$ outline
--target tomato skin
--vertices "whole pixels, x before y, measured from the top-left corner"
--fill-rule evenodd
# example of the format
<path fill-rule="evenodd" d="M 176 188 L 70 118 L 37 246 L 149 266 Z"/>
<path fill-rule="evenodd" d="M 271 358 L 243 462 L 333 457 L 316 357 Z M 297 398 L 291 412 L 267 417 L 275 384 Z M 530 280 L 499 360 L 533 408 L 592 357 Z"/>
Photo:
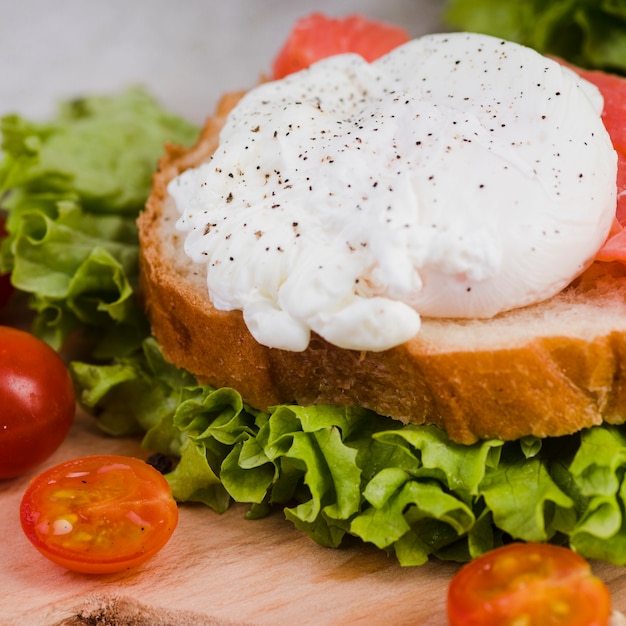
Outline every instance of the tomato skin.
<path fill-rule="evenodd" d="M 23 531 L 32 544 L 49 560 L 69 570 L 90 574 L 107 574 L 133 568 L 153 557 L 169 540 L 178 522 L 178 509 L 168 482 L 160 472 L 140 459 L 116 455 L 95 455 L 76 459 L 51 467 L 35 478 L 24 493 L 20 508 L 20 518 Z"/>
<path fill-rule="evenodd" d="M 49 457 L 64 440 L 72 424 L 75 412 L 75 394 L 71 377 L 65 364 L 59 355 L 46 343 L 28 332 L 5 326 L 0 327 L 0 479 L 15 477 L 31 469 Z"/>
<path fill-rule="evenodd" d="M 351 52 L 359 54 L 367 61 L 371 62 L 409 40 L 407 31 L 399 27 L 381 22 L 370 20 L 358 15 L 353 15 L 343 18 L 330 18 L 318 12 L 297 21 L 287 40 L 274 60 L 272 74 L 274 79 L 279 79 L 310 66 L 314 62 L 336 54 Z"/>
<path fill-rule="evenodd" d="M 603 582 L 592 574 L 588 563 L 576 553 L 564 547 L 538 543 L 514 543 L 491 551 L 464 566 L 453 579 L 448 590 L 448 617 L 450 626 L 504 626 L 518 623 L 527 626 L 607 626 L 612 608 L 610 594 Z"/>

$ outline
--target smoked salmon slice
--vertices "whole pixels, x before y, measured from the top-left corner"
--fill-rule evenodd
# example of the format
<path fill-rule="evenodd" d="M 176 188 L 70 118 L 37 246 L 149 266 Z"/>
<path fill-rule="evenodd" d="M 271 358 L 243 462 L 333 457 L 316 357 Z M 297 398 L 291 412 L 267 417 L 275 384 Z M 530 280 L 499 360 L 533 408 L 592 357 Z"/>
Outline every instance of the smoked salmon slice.
<path fill-rule="evenodd" d="M 604 105 L 602 118 L 618 156 L 616 219 L 606 242 L 596 255 L 596 260 L 603 261 L 618 261 L 626 263 L 626 96 L 626 79 L 618 76 L 599 71 L 592 71 L 573 68 L 582 77 L 597 86 L 604 98 Z"/>
<path fill-rule="evenodd" d="M 338 54 L 352 52 L 360 55 L 368 62 L 373 61 L 410 40 L 408 32 L 403 28 L 382 22 L 369 20 L 359 15 L 353 15 L 343 18 L 332 18 L 319 13 L 314 13 L 297 22 L 289 37 L 274 60 L 272 78 L 279 79 L 303 69 L 324 58 Z"/>

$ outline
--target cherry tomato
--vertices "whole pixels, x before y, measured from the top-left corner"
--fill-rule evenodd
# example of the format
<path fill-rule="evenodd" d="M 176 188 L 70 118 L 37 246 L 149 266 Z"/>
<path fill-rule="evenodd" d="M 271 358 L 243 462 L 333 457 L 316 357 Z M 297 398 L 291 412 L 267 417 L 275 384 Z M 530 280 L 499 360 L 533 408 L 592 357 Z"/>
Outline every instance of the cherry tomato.
<path fill-rule="evenodd" d="M 10 297 L 14 290 L 10 280 L 10 274 L 0 274 L 0 307 L 3 307 L 8 301 Z M 5 218 L 0 214 L 0 240 L 8 234 L 5 228 Z"/>
<path fill-rule="evenodd" d="M 322 59 L 337 54 L 351 52 L 359 54 L 366 60 L 371 62 L 409 40 L 407 31 L 399 27 L 381 22 L 370 20 L 358 15 L 354 15 L 343 18 L 331 18 L 319 13 L 315 13 L 298 21 L 284 45 L 276 56 L 273 66 L 273 78 L 277 79 L 282 78 L 291 73 L 301 70 Z"/>
<path fill-rule="evenodd" d="M 36 466 L 50 456 L 64 440 L 71 426 L 75 412 L 75 394 L 69 371 L 60 356 L 46 343 L 28 332 L 5 326 L 0 326 L 0 479 L 14 477 Z"/>
<path fill-rule="evenodd" d="M 451 626 L 500 626 L 518 624 L 529 626 L 607 626 L 611 611 L 610 592 L 601 580 L 592 575 L 589 564 L 580 556 L 567 548 L 539 543 L 514 543 L 489 552 L 464 566 L 453 579 L 448 589 L 448 618 Z"/>
<path fill-rule="evenodd" d="M 69 570 L 93 574 L 113 573 L 138 566 L 154 556 L 168 541 L 177 525 L 178 510 L 167 481 L 159 471 L 140 459 L 115 455 L 95 455 L 72 460 L 50 468 L 34 479 L 26 491 L 21 502 L 20 517 L 23 530 L 29 540 L 48 559 Z"/>

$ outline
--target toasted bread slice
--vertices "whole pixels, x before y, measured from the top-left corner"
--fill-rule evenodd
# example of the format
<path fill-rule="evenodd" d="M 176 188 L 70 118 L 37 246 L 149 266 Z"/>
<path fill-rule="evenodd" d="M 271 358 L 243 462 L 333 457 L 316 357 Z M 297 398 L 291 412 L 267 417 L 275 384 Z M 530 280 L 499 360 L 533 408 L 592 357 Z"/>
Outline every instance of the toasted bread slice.
<path fill-rule="evenodd" d="M 152 193 L 139 220 L 141 253 L 140 291 L 154 332 L 168 360 L 192 372 L 200 381 L 216 386 L 233 386 L 249 404 L 261 410 L 282 403 L 359 405 L 410 424 L 434 423 L 445 429 L 453 440 L 467 444 L 483 438 L 516 439 L 528 435 L 541 437 L 565 435 L 603 422 L 618 423 L 626 422 L 626 266 L 596 263 L 563 292 L 545 302 L 483 320 L 424 319 L 421 331 L 412 341 L 379 353 L 344 350 L 314 336 L 304 353 L 269 348 L 257 343 L 246 329 L 241 312 L 215 310 L 208 296 L 204 266 L 194 265 L 183 252 L 183 235 L 174 228 L 179 214 L 167 192 L 167 183 L 181 172 L 208 159 L 217 146 L 219 130 L 241 94 L 231 94 L 222 100 L 215 115 L 208 120 L 196 145 L 190 151 L 169 145 L 155 175 Z"/>

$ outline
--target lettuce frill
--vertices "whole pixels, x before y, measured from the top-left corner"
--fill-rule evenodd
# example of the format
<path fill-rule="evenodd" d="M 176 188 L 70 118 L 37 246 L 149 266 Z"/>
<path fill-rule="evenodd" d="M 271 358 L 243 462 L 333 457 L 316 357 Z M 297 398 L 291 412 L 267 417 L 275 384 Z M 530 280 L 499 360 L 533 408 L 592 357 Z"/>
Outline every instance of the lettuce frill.
<path fill-rule="evenodd" d="M 598 426 L 572 436 L 541 440 L 531 438 L 513 442 L 487 440 L 468 446 L 454 443 L 436 426 L 404 425 L 364 409 L 323 406 L 278 406 L 266 414 L 247 407 L 235 389 L 214 389 L 196 384 L 190 375 L 165 361 L 154 338 L 147 338 L 141 353 L 102 368 L 74 362 L 74 375 L 83 392 L 82 403 L 98 417 L 101 427 L 110 434 L 123 435 L 144 432 L 143 445 L 148 449 L 179 458 L 177 466 L 167 477 L 178 501 L 201 502 L 221 513 L 234 501 L 249 504 L 248 517 L 257 518 L 281 507 L 287 519 L 321 545 L 338 548 L 349 535 L 394 554 L 402 565 L 421 565 L 431 556 L 463 562 L 512 539 L 568 544 L 584 556 L 626 565 L 626 531 L 624 527 L 626 440 L 623 427 Z"/>
<path fill-rule="evenodd" d="M 134 88 L 114 96 L 81 98 L 62 103 L 55 120 L 44 123 L 30 122 L 16 115 L 5 116 L 0 121 L 2 160 L 0 164 L 0 209 L 8 214 L 7 226 L 10 236 L 2 240 L 0 250 L 0 273 L 11 272 L 11 281 L 17 289 L 28 294 L 30 308 L 35 312 L 34 331 L 57 349 L 73 331 L 79 330 L 92 339 L 96 356 L 109 357 L 134 352 L 148 331 L 147 322 L 135 296 L 138 272 L 138 236 L 135 221 L 149 193 L 153 173 L 165 142 L 189 145 L 198 134 L 195 126 L 163 110 L 153 98 L 140 89 Z"/>

